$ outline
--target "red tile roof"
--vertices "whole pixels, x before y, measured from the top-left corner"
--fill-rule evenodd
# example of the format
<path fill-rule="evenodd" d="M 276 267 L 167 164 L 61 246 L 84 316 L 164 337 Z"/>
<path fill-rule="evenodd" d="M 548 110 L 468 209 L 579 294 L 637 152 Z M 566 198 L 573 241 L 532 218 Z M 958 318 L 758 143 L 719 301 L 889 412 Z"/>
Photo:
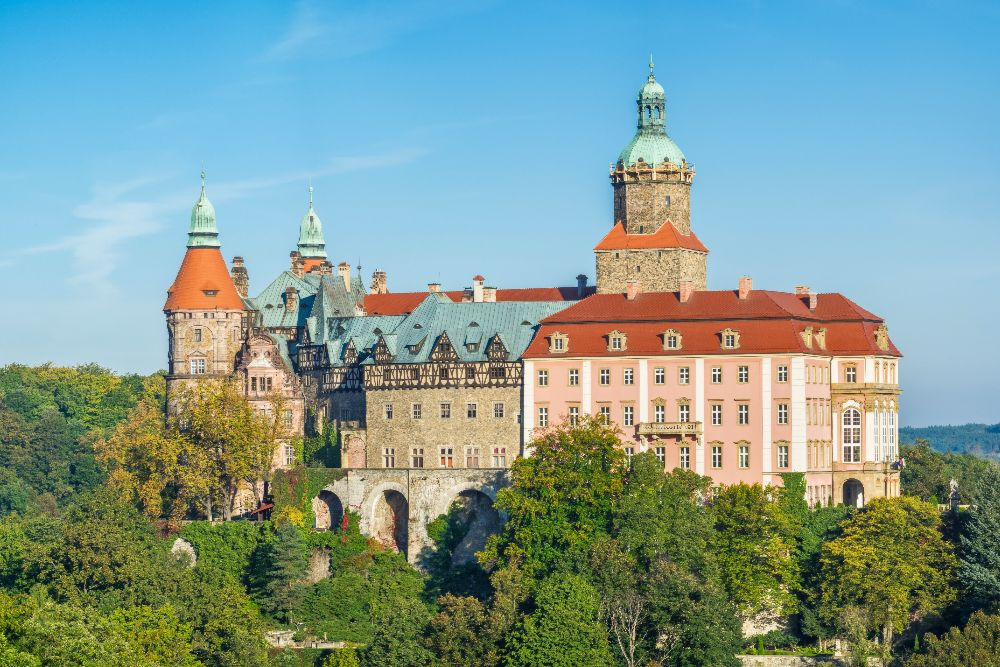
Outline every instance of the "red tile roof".
<path fill-rule="evenodd" d="M 366 312 L 371 315 L 397 315 L 411 313 L 429 292 L 418 292 L 391 293 L 381 294 L 369 294 L 365 296 L 364 304 Z M 500 302 L 525 301 L 571 301 L 579 299 L 577 287 L 544 287 L 540 288 L 497 289 L 496 300 Z M 464 294 L 464 290 L 442 292 L 454 302 L 461 302 Z M 584 288 L 584 297 L 594 294 L 595 288 L 591 286 Z"/>
<path fill-rule="evenodd" d="M 169 289 L 163 311 L 220 309 L 227 310 L 244 310 L 244 304 L 236 290 L 219 248 L 215 247 L 193 247 L 188 248 L 174 282 Z"/>
<path fill-rule="evenodd" d="M 677 293 L 643 293 L 630 302 L 621 294 L 605 294 L 591 296 L 543 320 L 540 330 L 524 354 L 525 359 L 548 357 L 718 354 L 797 353 L 828 355 L 871 354 L 902 356 L 890 340 L 887 351 L 878 347 L 875 333 L 882 320 L 840 294 L 819 294 L 814 312 L 808 309 L 808 297 L 782 292 L 752 290 L 746 300 L 740 300 L 736 291 L 700 291 L 693 294 L 687 303 L 681 303 Z M 556 355 L 549 352 L 548 336 L 557 332 L 569 335 L 568 353 Z M 719 333 L 727 327 L 740 332 L 740 347 L 734 350 L 721 350 Z M 670 327 L 682 335 L 682 350 L 663 350 L 662 333 Z M 607 336 L 614 329 L 627 335 L 627 350 L 612 352 L 607 349 Z M 814 334 L 811 348 L 807 346 L 801 335 L 811 325 Z M 826 328 L 825 349 L 820 347 L 814 335 L 821 329 Z"/>
<path fill-rule="evenodd" d="M 617 222 L 613 227 L 593 250 L 597 251 L 641 249 L 683 248 L 707 253 L 708 249 L 704 246 L 693 232 L 687 235 L 680 233 L 668 219 L 656 232 L 649 234 L 628 234 L 622 222 Z"/>

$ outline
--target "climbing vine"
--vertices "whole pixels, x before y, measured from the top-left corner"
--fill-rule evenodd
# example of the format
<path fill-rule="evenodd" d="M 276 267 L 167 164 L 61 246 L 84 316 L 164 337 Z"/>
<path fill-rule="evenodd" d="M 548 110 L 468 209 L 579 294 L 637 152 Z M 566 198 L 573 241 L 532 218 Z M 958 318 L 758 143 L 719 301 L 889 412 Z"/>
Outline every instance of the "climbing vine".
<path fill-rule="evenodd" d="M 272 496 L 275 507 L 272 515 L 277 522 L 290 521 L 301 527 L 311 527 L 316 524 L 311 502 L 325 487 L 345 477 L 348 471 L 337 468 L 317 468 L 298 466 L 292 469 L 276 471 L 271 486 Z"/>

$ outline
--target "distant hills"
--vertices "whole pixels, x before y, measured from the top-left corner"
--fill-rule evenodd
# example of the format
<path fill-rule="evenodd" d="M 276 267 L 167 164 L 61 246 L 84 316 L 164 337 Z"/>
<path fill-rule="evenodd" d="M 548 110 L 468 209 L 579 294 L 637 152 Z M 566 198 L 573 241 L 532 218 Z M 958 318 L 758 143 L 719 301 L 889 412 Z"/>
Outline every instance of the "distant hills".
<path fill-rule="evenodd" d="M 927 439 L 934 450 L 942 452 L 968 453 L 987 458 L 1000 461 L 1000 423 L 992 425 L 982 424 L 950 425 L 922 427 L 899 427 L 900 443 L 911 444 L 918 439 Z"/>

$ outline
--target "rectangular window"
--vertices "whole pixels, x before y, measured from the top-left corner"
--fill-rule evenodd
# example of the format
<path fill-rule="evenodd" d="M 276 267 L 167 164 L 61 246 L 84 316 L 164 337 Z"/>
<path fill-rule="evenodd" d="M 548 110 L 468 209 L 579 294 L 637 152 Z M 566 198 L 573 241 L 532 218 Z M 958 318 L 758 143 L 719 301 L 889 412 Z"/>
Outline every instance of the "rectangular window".
<path fill-rule="evenodd" d="M 570 369 L 568 375 L 569 386 L 575 386 L 579 385 L 579 369 Z"/>
<path fill-rule="evenodd" d="M 502 468 L 506 467 L 506 447 L 493 447 L 493 468 Z"/>
<path fill-rule="evenodd" d="M 290 466 L 294 465 L 295 461 L 295 450 L 293 446 L 289 445 L 284 445 L 284 462 L 285 466 Z"/>
<path fill-rule="evenodd" d="M 548 427 L 548 407 L 538 407 L 538 427 Z"/>
<path fill-rule="evenodd" d="M 202 342 L 203 338 L 202 333 L 202 328 L 195 328 L 193 331 L 193 342 Z"/>
<path fill-rule="evenodd" d="M 749 445 L 740 445 L 738 450 L 739 454 L 739 467 L 743 469 L 749 468 Z"/>
<path fill-rule="evenodd" d="M 632 405 L 628 405 L 623 407 L 623 424 L 626 426 L 634 426 L 634 409 Z"/>
<path fill-rule="evenodd" d="M 724 346 L 729 349 L 734 349 L 736 346 L 736 342 L 735 334 L 729 333 L 724 335 Z"/>
<path fill-rule="evenodd" d="M 283 425 L 287 428 L 291 428 L 293 421 L 293 412 L 289 409 L 285 409 L 282 414 Z"/>
<path fill-rule="evenodd" d="M 421 419 L 422 415 L 422 405 L 419 403 L 413 403 L 411 406 L 411 415 L 413 419 Z"/>
<path fill-rule="evenodd" d="M 713 426 L 718 426 L 722 424 L 722 405 L 717 403 L 711 405 L 711 422 Z"/>
<path fill-rule="evenodd" d="M 383 448 L 383 463 L 385 468 L 395 468 L 395 448 Z"/>
<path fill-rule="evenodd" d="M 778 445 L 777 454 L 777 468 L 789 468 L 789 445 Z"/>
<path fill-rule="evenodd" d="M 444 468 L 454 468 L 453 452 L 453 448 L 449 447 L 442 447 L 440 450 L 440 466 Z"/>
<path fill-rule="evenodd" d="M 634 368 L 625 368 L 623 372 L 623 385 L 634 385 Z"/>
<path fill-rule="evenodd" d="M 788 365 L 779 365 L 777 368 L 777 381 L 780 383 L 784 383 L 788 381 Z"/>
<path fill-rule="evenodd" d="M 661 423 L 665 422 L 665 406 L 661 404 L 654 405 L 654 421 L 657 423 Z"/>
<path fill-rule="evenodd" d="M 599 414 L 601 419 L 603 423 L 608 424 L 610 423 L 610 406 L 606 405 L 600 405 L 599 408 Z"/>
<path fill-rule="evenodd" d="M 612 336 L 610 340 L 611 344 L 611 350 L 618 351 L 623 350 L 623 338 L 620 336 Z"/>
<path fill-rule="evenodd" d="M 470 447 L 472 446 L 466 448 L 466 468 L 478 468 L 480 465 L 480 451 L 478 447 Z"/>
<path fill-rule="evenodd" d="M 412 468 L 424 468 L 424 448 L 412 448 Z"/>
<path fill-rule="evenodd" d="M 440 403 L 440 418 L 445 419 L 451 419 L 451 403 Z"/>
<path fill-rule="evenodd" d="M 683 446 L 679 448 L 679 467 L 685 470 L 690 468 L 690 446 Z"/>
<path fill-rule="evenodd" d="M 192 359 L 190 362 L 190 372 L 192 375 L 201 374 L 205 374 L 206 370 L 206 363 L 205 359 Z"/>
<path fill-rule="evenodd" d="M 253 392 L 257 392 L 258 378 L 254 376 L 250 378 L 250 383 L 251 391 Z"/>
<path fill-rule="evenodd" d="M 565 349 L 564 343 L 564 339 L 560 337 L 554 337 L 552 340 L 552 347 L 554 351 L 561 351 Z"/>
<path fill-rule="evenodd" d="M 666 448 L 661 446 L 662 447 L 655 447 L 654 452 L 661 465 L 661 466 L 665 466 L 665 460 Z"/>
<path fill-rule="evenodd" d="M 744 403 L 738 405 L 738 423 L 741 425 L 745 425 L 749 424 L 749 406 Z"/>
<path fill-rule="evenodd" d="M 848 383 L 856 383 L 857 379 L 857 370 L 855 366 L 847 366 L 845 369 L 845 381 Z"/>
<path fill-rule="evenodd" d="M 626 456 L 630 459 L 631 459 L 634 454 L 634 447 L 630 446 L 625 446 L 623 450 Z"/>
<path fill-rule="evenodd" d="M 568 414 L 569 422 L 571 426 L 576 426 L 579 422 L 579 406 L 570 406 L 568 409 Z"/>
<path fill-rule="evenodd" d="M 678 381 L 680 385 L 685 385 L 689 384 L 690 380 L 690 371 L 689 367 L 680 367 L 678 373 Z"/>
<path fill-rule="evenodd" d="M 610 384 L 610 369 L 603 368 L 599 370 L 599 383 L 606 386 Z"/>
<path fill-rule="evenodd" d="M 495 402 L 493 405 L 494 418 L 500 419 L 504 418 L 505 410 L 505 406 L 503 402 Z"/>
<path fill-rule="evenodd" d="M 677 334 L 669 334 L 667 337 L 667 349 L 678 349 L 679 345 L 678 344 L 679 342 Z"/>
<path fill-rule="evenodd" d="M 665 383 L 665 369 L 662 367 L 655 367 L 654 370 L 654 384 L 661 385 Z"/>
<path fill-rule="evenodd" d="M 548 386 L 548 370 L 543 369 L 539 369 L 537 373 L 538 383 L 539 386 Z"/>
<path fill-rule="evenodd" d="M 738 366 L 738 383 L 749 383 L 749 366 Z"/>
<path fill-rule="evenodd" d="M 711 453 L 712 455 L 712 468 L 719 469 L 722 467 L 722 447 L 717 445 L 712 447 Z"/>
<path fill-rule="evenodd" d="M 686 404 L 682 404 L 678 406 L 679 421 L 685 423 L 690 421 L 690 406 Z"/>
<path fill-rule="evenodd" d="M 777 423 L 780 425 L 788 425 L 788 404 L 783 403 L 779 403 L 777 407 Z"/>
<path fill-rule="evenodd" d="M 472 419 L 477 418 L 477 403 L 467 403 L 467 418 Z"/>
<path fill-rule="evenodd" d="M 714 384 L 720 384 L 722 381 L 722 368 L 718 366 L 714 366 L 711 370 L 711 382 Z"/>
<path fill-rule="evenodd" d="M 384 418 L 387 420 L 391 420 L 393 417 L 393 403 L 388 403 L 384 405 Z"/>

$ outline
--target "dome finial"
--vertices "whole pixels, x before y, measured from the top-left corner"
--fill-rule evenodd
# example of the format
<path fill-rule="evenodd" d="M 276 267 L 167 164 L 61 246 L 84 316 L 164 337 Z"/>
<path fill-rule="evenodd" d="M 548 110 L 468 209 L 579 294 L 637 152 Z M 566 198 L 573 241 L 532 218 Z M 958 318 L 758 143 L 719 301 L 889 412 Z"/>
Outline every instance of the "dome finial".
<path fill-rule="evenodd" d="M 654 65 L 653 56 L 651 52 L 649 58 L 649 63 L 650 77 L 653 77 L 654 71 Z"/>
<path fill-rule="evenodd" d="M 311 209 L 313 206 L 313 187 L 311 184 L 311 177 L 309 180 L 308 192 L 309 190 L 309 208 Z"/>
<path fill-rule="evenodd" d="M 206 175 L 205 170 L 203 164 L 200 172 L 201 184 L 201 190 L 203 196 L 205 192 L 205 187 Z"/>

